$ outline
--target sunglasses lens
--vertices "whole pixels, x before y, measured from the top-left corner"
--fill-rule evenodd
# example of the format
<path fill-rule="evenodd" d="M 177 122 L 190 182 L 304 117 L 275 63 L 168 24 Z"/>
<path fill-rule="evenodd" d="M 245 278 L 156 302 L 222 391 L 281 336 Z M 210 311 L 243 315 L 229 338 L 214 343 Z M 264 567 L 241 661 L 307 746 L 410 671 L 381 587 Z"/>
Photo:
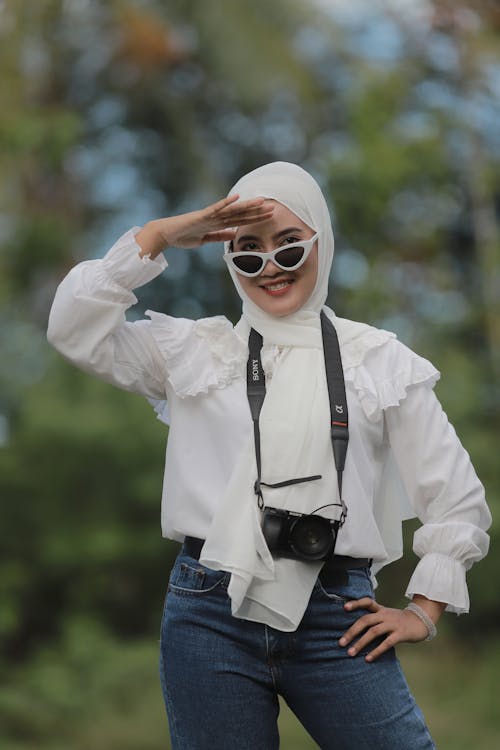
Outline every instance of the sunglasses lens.
<path fill-rule="evenodd" d="M 301 260 L 304 254 L 304 248 L 300 246 L 295 246 L 283 250 L 277 253 L 275 257 L 280 266 L 284 268 L 291 269 L 295 267 Z"/>
<path fill-rule="evenodd" d="M 237 269 L 245 273 L 258 274 L 262 269 L 263 264 L 262 259 L 254 255 L 246 255 L 244 256 L 239 256 L 232 259 L 234 264 Z"/>

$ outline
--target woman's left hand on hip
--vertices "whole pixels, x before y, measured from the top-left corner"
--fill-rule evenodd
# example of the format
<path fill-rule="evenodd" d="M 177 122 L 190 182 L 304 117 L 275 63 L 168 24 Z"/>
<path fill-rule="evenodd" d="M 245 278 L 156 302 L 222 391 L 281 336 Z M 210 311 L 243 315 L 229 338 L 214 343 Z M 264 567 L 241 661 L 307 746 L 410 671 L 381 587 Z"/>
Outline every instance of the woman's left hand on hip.
<path fill-rule="evenodd" d="M 359 609 L 368 610 L 368 614 L 363 615 L 343 634 L 338 643 L 343 647 L 349 646 L 348 651 L 349 656 L 355 656 L 363 649 L 376 639 L 384 638 L 372 651 L 365 656 L 366 661 L 373 661 L 400 642 L 416 642 L 424 640 L 429 635 L 425 625 L 412 611 L 385 607 L 369 597 L 365 597 L 361 599 L 349 601 L 344 606 L 347 611 L 351 612 Z"/>

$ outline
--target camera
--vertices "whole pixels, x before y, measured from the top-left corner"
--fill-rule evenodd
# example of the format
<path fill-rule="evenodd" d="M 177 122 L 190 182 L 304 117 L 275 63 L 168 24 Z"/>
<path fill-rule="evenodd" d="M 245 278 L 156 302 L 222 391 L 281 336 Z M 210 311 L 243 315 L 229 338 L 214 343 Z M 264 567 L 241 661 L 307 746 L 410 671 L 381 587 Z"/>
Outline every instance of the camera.
<path fill-rule="evenodd" d="M 267 507 L 263 508 L 262 531 L 270 552 L 278 556 L 307 561 L 324 561 L 330 559 L 333 555 L 340 522 L 312 514 L 302 514 L 291 511 Z"/>

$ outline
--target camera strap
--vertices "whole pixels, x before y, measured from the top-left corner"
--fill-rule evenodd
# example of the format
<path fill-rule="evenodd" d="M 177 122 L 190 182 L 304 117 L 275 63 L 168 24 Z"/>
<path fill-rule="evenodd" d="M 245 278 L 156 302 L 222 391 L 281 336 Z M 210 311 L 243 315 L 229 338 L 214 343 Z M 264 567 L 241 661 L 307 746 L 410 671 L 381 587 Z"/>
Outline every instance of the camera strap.
<path fill-rule="evenodd" d="M 338 481 L 339 494 L 343 509 L 343 517 L 347 510 L 342 498 L 342 480 L 346 457 L 349 438 L 348 421 L 348 411 L 344 376 L 339 342 L 336 330 L 333 324 L 323 311 L 320 314 L 327 383 L 330 403 L 331 439 Z"/>
<path fill-rule="evenodd" d="M 339 526 L 344 522 L 347 510 L 342 497 L 342 479 L 348 443 L 348 412 L 342 363 L 337 333 L 332 323 L 322 311 L 321 314 L 321 323 L 326 372 L 330 405 L 331 437 L 342 512 Z M 263 343 L 262 335 L 252 328 L 249 335 L 249 356 L 247 364 L 247 395 L 254 428 L 254 435 L 257 475 L 254 491 L 258 498 L 258 507 L 262 510 L 264 506 L 262 487 L 278 488 L 321 479 L 321 475 L 295 478 L 272 484 L 263 482 L 261 478 L 261 455 L 259 418 L 266 393 L 265 375 L 261 359 L 261 351 Z"/>

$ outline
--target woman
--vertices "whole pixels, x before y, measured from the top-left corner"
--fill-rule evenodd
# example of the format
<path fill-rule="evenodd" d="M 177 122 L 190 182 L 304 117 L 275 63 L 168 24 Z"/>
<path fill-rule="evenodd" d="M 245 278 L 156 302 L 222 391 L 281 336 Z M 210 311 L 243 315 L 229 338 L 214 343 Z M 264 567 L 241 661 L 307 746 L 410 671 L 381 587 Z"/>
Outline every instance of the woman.
<path fill-rule="evenodd" d="M 398 666 L 393 646 L 431 638 L 443 609 L 458 613 L 469 611 L 465 571 L 487 553 L 490 518 L 482 486 L 432 390 L 439 375 L 432 365 L 398 342 L 393 333 L 338 318 L 325 305 L 334 244 L 327 204 L 315 180 L 297 165 L 274 162 L 249 173 L 236 184 L 228 198 L 200 211 L 153 221 L 124 235 L 102 260 L 87 261 L 74 268 L 58 289 L 49 324 L 49 340 L 61 353 L 83 369 L 151 399 L 161 419 L 170 422 L 162 511 L 163 535 L 184 543 L 171 574 L 162 622 L 161 677 L 173 748 L 278 748 L 278 694 L 282 696 L 322 749 L 425 750 L 435 747 Z M 243 306 L 241 319 L 234 328 L 224 316 L 191 321 L 148 311 L 149 320 L 125 323 L 125 310 L 137 300 L 131 290 L 151 280 L 167 266 L 161 251 L 170 246 L 190 248 L 212 241 L 225 241 L 225 259 Z M 281 514 L 322 515 L 338 533 L 333 556 L 328 561 L 298 558 L 273 547 L 261 524 L 268 506 Z M 339 341 L 349 418 L 349 440 L 341 493 L 330 440 L 329 381 L 325 373 L 320 312 L 333 323 Z M 403 610 L 385 607 L 373 598 L 373 573 L 402 554 L 401 522 L 415 515 L 422 521 L 413 545 L 420 560 L 405 592 L 412 602 Z M 252 427 L 246 378 L 251 330 L 262 336 L 261 360 L 266 390 L 256 432 Z M 250 358 L 249 382 L 258 377 L 259 352 Z"/>

